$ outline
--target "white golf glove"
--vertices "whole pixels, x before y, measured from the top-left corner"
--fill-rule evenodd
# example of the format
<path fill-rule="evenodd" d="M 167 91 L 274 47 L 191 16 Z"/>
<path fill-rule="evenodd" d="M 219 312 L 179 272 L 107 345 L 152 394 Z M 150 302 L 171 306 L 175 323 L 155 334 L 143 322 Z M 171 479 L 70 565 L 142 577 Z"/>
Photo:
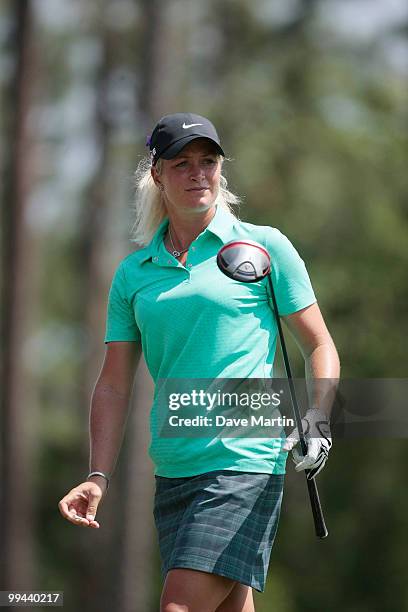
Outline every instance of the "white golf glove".
<path fill-rule="evenodd" d="M 302 419 L 303 433 L 306 440 L 308 451 L 304 457 L 295 447 L 299 440 L 299 434 L 297 428 L 292 431 L 287 438 L 282 450 L 289 452 L 291 449 L 293 461 L 296 465 L 295 470 L 300 471 L 306 469 L 310 470 L 307 476 L 309 480 L 315 477 L 323 468 L 327 460 L 329 451 L 332 445 L 331 432 L 328 418 L 324 412 L 318 409 L 309 409 Z"/>

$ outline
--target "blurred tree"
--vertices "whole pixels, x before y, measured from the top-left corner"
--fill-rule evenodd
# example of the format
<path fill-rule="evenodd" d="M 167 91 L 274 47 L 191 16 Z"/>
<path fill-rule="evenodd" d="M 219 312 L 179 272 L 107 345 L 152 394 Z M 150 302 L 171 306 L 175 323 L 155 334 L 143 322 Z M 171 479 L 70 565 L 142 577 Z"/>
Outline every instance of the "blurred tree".
<path fill-rule="evenodd" d="M 36 302 L 33 293 L 33 240 L 27 225 L 26 208 L 31 186 L 32 145 L 28 120 L 35 70 L 35 55 L 31 36 L 32 32 L 30 2 L 23 0 L 10 6 L 11 27 L 9 45 L 14 68 L 5 96 L 5 107 L 9 120 L 7 128 L 3 165 L 2 234 L 2 262 L 1 345 L 0 419 L 1 433 L 0 460 L 1 469 L 0 508 L 0 540 L 2 544 L 2 553 L 0 557 L 0 584 L 2 589 L 29 589 L 35 587 L 34 549 L 34 518 L 33 514 L 35 482 L 31 468 L 33 461 L 36 429 L 35 406 L 30 390 L 30 379 L 25 350 L 26 337 L 32 321 L 33 309 L 27 306 Z"/>

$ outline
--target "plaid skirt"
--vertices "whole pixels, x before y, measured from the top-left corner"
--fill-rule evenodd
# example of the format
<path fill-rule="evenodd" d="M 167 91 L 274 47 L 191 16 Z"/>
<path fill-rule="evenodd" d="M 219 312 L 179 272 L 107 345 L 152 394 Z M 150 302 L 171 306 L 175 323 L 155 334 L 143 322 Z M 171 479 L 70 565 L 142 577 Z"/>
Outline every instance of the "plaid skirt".
<path fill-rule="evenodd" d="M 155 476 L 156 484 L 154 503 L 154 518 L 158 533 L 163 580 L 169 570 L 175 568 L 190 568 L 220 575 L 252 587 L 260 592 L 264 592 L 271 551 L 277 530 L 283 493 L 284 474 L 249 473 L 223 469 L 190 477 L 170 478 Z"/>

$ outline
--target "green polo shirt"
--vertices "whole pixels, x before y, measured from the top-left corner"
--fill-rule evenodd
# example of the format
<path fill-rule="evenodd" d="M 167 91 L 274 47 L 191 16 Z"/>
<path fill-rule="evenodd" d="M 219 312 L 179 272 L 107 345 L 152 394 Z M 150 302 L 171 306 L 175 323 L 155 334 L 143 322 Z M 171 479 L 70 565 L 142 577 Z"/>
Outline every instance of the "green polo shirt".
<path fill-rule="evenodd" d="M 155 466 L 155 475 L 167 477 L 183 477 L 220 469 L 268 473 L 284 473 L 287 454 L 281 450 L 285 438 L 222 438 L 218 437 L 172 438 L 161 436 L 158 419 L 169 406 L 160 405 L 162 394 L 157 391 L 166 379 L 190 379 L 272 378 L 278 332 L 267 288 L 267 279 L 247 284 L 228 278 L 217 267 L 216 256 L 222 245 L 234 239 L 252 239 L 265 246 L 271 257 L 273 283 L 280 315 L 288 315 L 309 306 L 316 300 L 304 262 L 288 239 L 276 228 L 251 224 L 237 219 L 228 210 L 218 207 L 210 223 L 191 244 L 185 266 L 177 261 L 165 248 L 163 238 L 168 225 L 168 218 L 161 223 L 149 245 L 125 257 L 120 263 L 114 275 L 109 295 L 105 343 L 116 341 L 141 341 L 146 364 L 155 383 L 155 392 L 150 418 L 151 443 L 148 451 Z"/>

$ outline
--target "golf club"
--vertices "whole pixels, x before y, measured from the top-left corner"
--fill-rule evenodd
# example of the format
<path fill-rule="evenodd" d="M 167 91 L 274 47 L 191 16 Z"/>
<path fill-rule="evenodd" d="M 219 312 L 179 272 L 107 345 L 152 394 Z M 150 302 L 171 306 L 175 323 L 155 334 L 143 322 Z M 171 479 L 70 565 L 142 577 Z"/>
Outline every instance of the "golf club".
<path fill-rule="evenodd" d="M 227 243 L 219 250 L 217 257 L 217 265 L 222 272 L 232 279 L 246 283 L 251 283 L 259 281 L 267 277 L 280 339 L 286 372 L 288 380 L 293 411 L 303 456 L 307 455 L 307 444 L 305 439 L 289 361 L 280 320 L 276 298 L 271 277 L 271 260 L 268 252 L 262 245 L 254 241 L 246 240 L 234 240 Z M 325 538 L 328 534 L 323 515 L 316 483 L 314 478 L 309 480 L 307 476 L 310 470 L 305 470 L 306 478 L 315 526 L 316 535 L 320 538 Z"/>

